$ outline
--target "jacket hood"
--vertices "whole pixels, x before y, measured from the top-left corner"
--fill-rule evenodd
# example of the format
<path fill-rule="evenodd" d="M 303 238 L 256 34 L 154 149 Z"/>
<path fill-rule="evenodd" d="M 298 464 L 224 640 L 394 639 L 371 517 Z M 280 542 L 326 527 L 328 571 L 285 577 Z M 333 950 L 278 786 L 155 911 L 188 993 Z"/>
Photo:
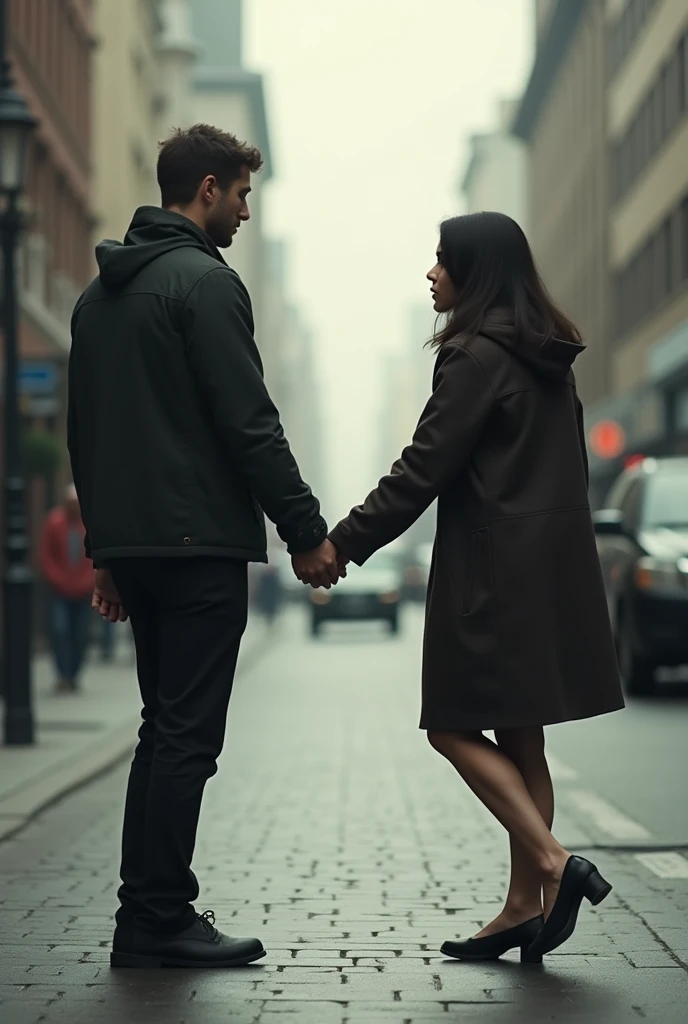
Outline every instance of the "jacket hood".
<path fill-rule="evenodd" d="M 145 206 L 137 210 L 122 243 L 114 240 L 103 240 L 96 247 L 96 259 L 99 267 L 101 283 L 106 290 L 115 292 L 125 288 L 135 276 L 156 258 L 174 249 L 188 247 L 200 249 L 223 263 L 223 258 L 209 236 L 193 222 L 182 215 L 155 207 Z"/>
<path fill-rule="evenodd" d="M 503 311 L 493 311 L 487 318 L 479 333 L 507 349 L 518 359 L 526 363 L 538 374 L 551 380 L 564 382 L 568 379 L 573 363 L 579 354 L 585 350 L 585 345 L 555 337 L 548 339 L 534 333 L 524 337 L 517 334 L 509 314 Z"/>

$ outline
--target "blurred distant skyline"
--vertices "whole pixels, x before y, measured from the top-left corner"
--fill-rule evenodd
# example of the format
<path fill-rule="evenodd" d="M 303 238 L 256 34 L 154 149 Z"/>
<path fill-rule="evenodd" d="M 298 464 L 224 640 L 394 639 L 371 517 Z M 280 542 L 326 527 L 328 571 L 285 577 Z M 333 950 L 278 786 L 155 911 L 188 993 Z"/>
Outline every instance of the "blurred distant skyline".
<path fill-rule="evenodd" d="M 382 352 L 407 346 L 411 306 L 430 300 L 425 274 L 432 265 L 440 219 L 463 211 L 457 187 L 467 159 L 469 135 L 495 127 L 499 99 L 521 94 L 532 61 L 534 20 L 531 0 L 436 0 L 431 4 L 407 0 L 245 0 L 245 65 L 265 73 L 269 123 L 276 177 L 267 191 L 267 230 L 292 242 L 290 287 L 315 332 L 330 468 L 325 513 L 333 521 L 363 499 L 378 477 L 376 434 L 384 384 Z"/>

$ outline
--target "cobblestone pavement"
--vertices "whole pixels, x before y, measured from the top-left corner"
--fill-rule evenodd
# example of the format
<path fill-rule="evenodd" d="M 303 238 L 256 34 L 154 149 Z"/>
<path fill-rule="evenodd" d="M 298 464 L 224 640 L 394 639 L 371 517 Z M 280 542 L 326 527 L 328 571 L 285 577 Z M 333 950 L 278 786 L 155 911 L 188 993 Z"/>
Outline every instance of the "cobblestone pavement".
<path fill-rule="evenodd" d="M 644 868 L 632 851 L 594 850 L 594 859 L 615 884 L 613 895 L 595 911 L 586 906 L 573 939 L 539 966 L 519 964 L 513 955 L 489 966 L 445 961 L 437 951 L 445 938 L 473 933 L 497 911 L 506 880 L 506 838 L 417 731 L 420 618 L 412 613 L 398 643 L 366 630 L 336 634 L 315 645 L 306 641 L 303 622 L 288 619 L 281 642 L 237 681 L 227 744 L 219 774 L 208 786 L 196 862 L 202 893 L 199 909 L 214 908 L 220 927 L 233 934 L 259 934 L 269 951 L 261 963 L 233 971 L 110 971 L 108 961 L 116 887 L 118 830 L 126 771 L 123 767 L 65 799 L 0 848 L 0 1018 L 4 1024 L 123 1024 L 269 1024 L 282 1018 L 302 1024 L 433 1024 L 460 1019 L 471 1022 L 574 1021 L 614 1024 L 641 1019 L 670 1024 L 684 1020 L 688 989 L 688 878 L 660 878 Z M 567 790 L 561 786 L 559 835 L 586 853 L 584 834 L 567 809 Z"/>
<path fill-rule="evenodd" d="M 115 628 L 116 643 L 112 663 L 100 662 L 96 648 L 92 649 L 86 663 L 79 692 L 67 695 L 55 693 L 55 671 L 52 656 L 46 653 L 35 656 L 32 668 L 33 707 L 36 737 L 36 746 L 0 746 L 0 840 L 22 827 L 38 811 L 88 778 L 110 767 L 127 752 L 133 749 L 138 719 L 138 688 L 133 668 L 135 658 L 128 625 L 118 624 Z M 244 638 L 240 666 L 245 666 L 265 649 L 270 640 L 259 617 L 252 615 Z"/>

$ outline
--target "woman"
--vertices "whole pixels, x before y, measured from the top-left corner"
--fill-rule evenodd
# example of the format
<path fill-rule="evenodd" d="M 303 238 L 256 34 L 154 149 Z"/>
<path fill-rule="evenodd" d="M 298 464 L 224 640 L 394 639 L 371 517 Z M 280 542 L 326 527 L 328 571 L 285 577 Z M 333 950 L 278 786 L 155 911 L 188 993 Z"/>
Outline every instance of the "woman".
<path fill-rule="evenodd" d="M 513 220 L 495 212 L 454 218 L 442 223 L 436 265 L 428 274 L 436 312 L 447 315 L 446 326 L 434 338 L 437 355 L 433 392 L 411 444 L 377 488 L 330 534 L 342 560 L 360 564 L 407 529 L 435 499 L 439 497 L 436 541 L 429 586 L 424 652 L 421 726 L 433 747 L 446 758 L 510 834 L 511 878 L 503 911 L 474 938 L 444 943 L 444 954 L 465 959 L 491 959 L 520 946 L 522 959 L 536 962 L 571 936 L 583 896 L 598 904 L 612 889 L 589 861 L 571 855 L 552 837 L 553 791 L 544 751 L 543 726 L 617 711 L 623 704 L 587 495 L 587 465 L 581 410 L 571 366 L 584 348 L 577 330 L 548 298 L 523 232 Z M 495 743 L 482 734 L 494 729 Z"/>

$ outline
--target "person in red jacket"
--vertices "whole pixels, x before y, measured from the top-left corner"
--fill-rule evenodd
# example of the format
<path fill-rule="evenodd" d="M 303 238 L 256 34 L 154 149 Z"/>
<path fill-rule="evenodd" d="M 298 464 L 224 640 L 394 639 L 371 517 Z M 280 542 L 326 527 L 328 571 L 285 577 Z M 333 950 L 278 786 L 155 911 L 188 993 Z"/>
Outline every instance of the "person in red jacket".
<path fill-rule="evenodd" d="M 84 546 L 85 529 L 82 521 L 79 503 L 75 487 L 71 484 L 66 490 L 63 503 L 48 514 L 43 527 L 40 550 L 40 561 L 43 574 L 52 594 L 51 609 L 51 638 L 58 676 L 56 687 L 57 693 L 68 693 L 78 689 L 79 675 L 89 641 L 91 608 L 94 580 L 93 562 L 86 556 Z"/>

